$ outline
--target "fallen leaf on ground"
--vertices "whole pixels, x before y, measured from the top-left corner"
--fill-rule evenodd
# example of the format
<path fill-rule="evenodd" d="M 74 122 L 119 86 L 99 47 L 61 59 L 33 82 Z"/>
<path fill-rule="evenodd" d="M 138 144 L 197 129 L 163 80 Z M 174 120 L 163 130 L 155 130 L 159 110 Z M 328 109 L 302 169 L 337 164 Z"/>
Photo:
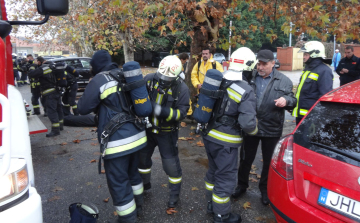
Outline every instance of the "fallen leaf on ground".
<path fill-rule="evenodd" d="M 195 134 L 196 133 L 192 132 L 189 134 L 190 136 L 195 135 Z"/>
<path fill-rule="evenodd" d="M 118 216 L 118 214 L 115 210 L 113 214 L 115 215 L 113 216 Z"/>
<path fill-rule="evenodd" d="M 188 125 L 184 122 L 181 122 L 181 127 L 186 127 Z"/>
<path fill-rule="evenodd" d="M 196 135 L 196 137 L 200 137 L 202 135 Z"/>
<path fill-rule="evenodd" d="M 101 170 L 101 173 L 104 174 L 105 174 L 105 170 Z"/>
<path fill-rule="evenodd" d="M 197 187 L 192 187 L 192 191 L 195 191 L 199 190 Z"/>
<path fill-rule="evenodd" d="M 291 121 L 294 123 L 296 123 L 296 120 Z"/>
<path fill-rule="evenodd" d="M 251 208 L 251 203 L 250 202 L 246 202 L 243 204 L 243 208 L 246 210 L 249 208 Z"/>
<path fill-rule="evenodd" d="M 89 162 L 91 163 L 96 163 L 96 160 L 94 159 Z"/>
<path fill-rule="evenodd" d="M 195 128 L 197 127 L 193 126 L 189 129 L 192 130 L 197 129 Z"/>
<path fill-rule="evenodd" d="M 67 145 L 67 142 L 64 142 L 60 144 L 62 146 Z"/>
<path fill-rule="evenodd" d="M 176 208 L 168 208 L 166 211 L 166 213 L 169 215 L 173 215 L 171 214 L 175 213 L 179 212 L 174 209 Z"/>
<path fill-rule="evenodd" d="M 75 143 L 80 143 L 82 141 L 78 139 L 77 139 L 72 141 Z"/>
<path fill-rule="evenodd" d="M 267 218 L 266 221 L 266 223 L 276 223 L 276 220 L 275 219 L 271 219 Z"/>
<path fill-rule="evenodd" d="M 257 174 L 257 178 L 260 179 L 261 177 L 261 175 L 259 174 Z"/>
<path fill-rule="evenodd" d="M 99 185 L 98 188 L 101 188 L 101 185 Z"/>
<path fill-rule="evenodd" d="M 97 143 L 91 143 L 92 146 L 97 146 L 99 144 Z"/>
<path fill-rule="evenodd" d="M 71 161 L 75 158 L 70 158 L 69 161 Z"/>
<path fill-rule="evenodd" d="M 250 171 L 250 174 L 255 175 L 257 175 L 255 171 Z"/>
<path fill-rule="evenodd" d="M 55 192 L 59 191 L 63 191 L 64 189 L 58 186 L 57 186 L 51 191 Z"/>
<path fill-rule="evenodd" d="M 93 182 L 87 182 L 86 185 L 88 186 L 93 185 Z"/>
<path fill-rule="evenodd" d="M 93 132 L 97 131 L 97 128 L 93 129 L 91 129 L 91 132 Z"/>
<path fill-rule="evenodd" d="M 99 152 L 94 152 L 93 155 L 97 155 L 98 156 L 102 154 Z"/>
<path fill-rule="evenodd" d="M 190 137 L 186 137 L 187 140 L 196 140 L 194 138 Z"/>
<path fill-rule="evenodd" d="M 199 141 L 195 144 L 197 144 L 197 146 L 201 147 L 205 146 L 203 145 L 205 144 L 200 141 Z"/>
<path fill-rule="evenodd" d="M 60 198 L 59 196 L 55 196 L 53 197 L 48 200 L 49 202 L 57 200 L 61 199 Z"/>
<path fill-rule="evenodd" d="M 249 178 L 250 181 L 253 182 L 257 182 L 259 181 L 253 178 Z"/>
<path fill-rule="evenodd" d="M 186 141 L 188 140 L 184 137 L 179 137 L 178 140 L 181 140 Z"/>
<path fill-rule="evenodd" d="M 74 131 L 78 133 L 82 131 Z"/>
<path fill-rule="evenodd" d="M 165 184 L 160 185 L 163 187 L 167 187 L 169 185 Z"/>
<path fill-rule="evenodd" d="M 94 138 L 90 140 L 96 141 L 99 139 L 96 138 Z"/>
<path fill-rule="evenodd" d="M 252 165 L 251 168 L 251 169 L 255 171 L 256 169 L 257 171 L 256 165 Z"/>
<path fill-rule="evenodd" d="M 85 128 L 83 129 L 88 130 L 90 128 Z"/>
<path fill-rule="evenodd" d="M 105 199 L 102 201 L 106 203 L 108 202 L 110 197 L 109 197 Z"/>

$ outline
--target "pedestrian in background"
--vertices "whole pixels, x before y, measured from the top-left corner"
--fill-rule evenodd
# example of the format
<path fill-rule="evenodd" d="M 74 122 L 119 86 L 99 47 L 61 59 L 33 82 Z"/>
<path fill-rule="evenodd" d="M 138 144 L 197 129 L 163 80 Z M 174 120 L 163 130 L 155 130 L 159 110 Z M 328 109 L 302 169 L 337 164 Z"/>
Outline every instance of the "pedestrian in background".
<path fill-rule="evenodd" d="M 244 149 L 245 155 L 244 160 L 241 161 L 238 173 L 238 185 L 233 193 L 233 197 L 237 198 L 246 191 L 249 186 L 249 175 L 253 161 L 254 161 L 260 140 L 263 157 L 263 165 L 259 187 L 262 196 L 261 200 L 264 205 L 268 205 L 270 201 L 269 201 L 267 193 L 267 186 L 268 174 L 272 155 L 275 147 L 282 134 L 285 115 L 285 110 L 292 110 L 296 105 L 296 99 L 292 91 L 293 85 L 290 79 L 274 68 L 275 64 L 274 54 L 269 50 L 261 50 L 257 55 L 257 71 L 255 71 L 249 84 L 254 90 L 256 97 L 256 102 L 258 126 L 258 132 L 255 136 L 247 134 L 244 135 Z"/>
<path fill-rule="evenodd" d="M 334 71 L 336 71 L 337 68 L 341 59 L 341 52 L 340 54 L 339 49 L 336 49 L 332 59 L 332 65 L 330 65 L 334 67 Z"/>
<path fill-rule="evenodd" d="M 360 78 L 360 67 L 359 58 L 354 55 L 354 48 L 351 46 L 347 46 L 345 49 L 345 56 L 342 60 L 341 58 L 339 65 L 336 70 L 340 77 L 340 86 L 351 82 L 356 80 Z"/>

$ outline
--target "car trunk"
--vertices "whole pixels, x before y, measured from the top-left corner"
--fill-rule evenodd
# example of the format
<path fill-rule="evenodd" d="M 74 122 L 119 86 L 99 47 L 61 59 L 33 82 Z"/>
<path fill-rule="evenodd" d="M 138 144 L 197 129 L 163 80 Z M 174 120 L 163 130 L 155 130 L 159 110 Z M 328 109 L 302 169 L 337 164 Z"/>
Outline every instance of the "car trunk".
<path fill-rule="evenodd" d="M 300 199 L 326 213 L 346 222 L 360 222 L 360 141 L 359 137 L 360 129 L 360 105 L 329 102 L 319 102 L 301 124 L 298 128 L 294 135 L 294 144 L 293 149 L 295 194 Z"/>

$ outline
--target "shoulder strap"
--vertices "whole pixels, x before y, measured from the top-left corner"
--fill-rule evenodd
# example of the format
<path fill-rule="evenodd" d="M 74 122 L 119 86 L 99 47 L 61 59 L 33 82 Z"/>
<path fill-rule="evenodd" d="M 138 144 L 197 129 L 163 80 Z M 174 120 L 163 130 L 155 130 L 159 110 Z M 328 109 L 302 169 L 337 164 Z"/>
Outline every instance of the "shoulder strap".
<path fill-rule="evenodd" d="M 215 60 L 212 64 L 213 69 L 216 69 L 216 62 Z"/>
<path fill-rule="evenodd" d="M 201 65 L 201 61 L 202 60 L 198 61 L 198 70 L 197 74 L 199 74 L 199 70 Z"/>

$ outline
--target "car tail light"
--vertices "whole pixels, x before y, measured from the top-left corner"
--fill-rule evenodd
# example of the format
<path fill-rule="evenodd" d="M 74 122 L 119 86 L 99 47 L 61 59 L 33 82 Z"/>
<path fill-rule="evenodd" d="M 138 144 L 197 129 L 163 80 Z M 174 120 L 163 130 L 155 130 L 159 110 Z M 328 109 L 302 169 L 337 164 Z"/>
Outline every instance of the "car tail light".
<path fill-rule="evenodd" d="M 293 178 L 293 135 L 288 135 L 281 139 L 280 139 L 275 148 L 274 151 L 272 158 L 271 165 L 277 172 L 280 175 L 285 179 L 288 180 L 292 180 Z"/>

